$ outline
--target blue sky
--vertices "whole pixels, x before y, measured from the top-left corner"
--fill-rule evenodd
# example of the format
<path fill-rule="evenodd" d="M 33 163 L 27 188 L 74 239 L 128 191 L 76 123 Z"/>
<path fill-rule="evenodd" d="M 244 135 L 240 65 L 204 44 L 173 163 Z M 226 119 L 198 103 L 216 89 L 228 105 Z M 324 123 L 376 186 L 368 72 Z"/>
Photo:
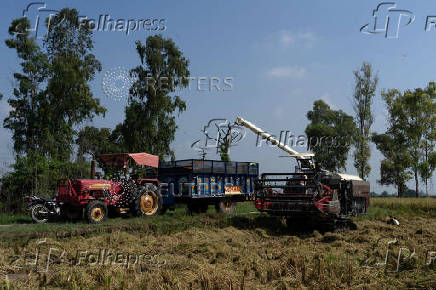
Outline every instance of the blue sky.
<path fill-rule="evenodd" d="M 226 118 L 233 121 L 239 115 L 274 134 L 279 134 L 281 130 L 288 130 L 297 135 L 302 135 L 307 124 L 306 114 L 315 100 L 322 98 L 334 108 L 352 114 L 353 70 L 358 69 L 363 61 L 369 61 L 380 76 L 378 95 L 374 101 L 374 131 L 384 131 L 386 113 L 379 94 L 382 89 L 393 88 L 402 89 L 424 87 L 428 82 L 436 79 L 433 56 L 436 45 L 436 29 L 425 31 L 426 17 L 436 15 L 436 1 L 396 1 L 397 8 L 412 11 L 416 20 L 406 27 L 402 18 L 398 39 L 386 39 L 383 34 L 363 34 L 358 29 L 371 21 L 372 12 L 380 2 L 364 0 L 353 1 L 188 1 L 75 1 L 43 1 L 49 9 L 59 10 L 64 7 L 76 8 L 82 14 L 94 19 L 107 13 L 113 19 L 137 19 L 152 18 L 165 19 L 166 30 L 161 33 L 166 37 L 171 37 L 190 61 L 191 75 L 196 78 L 205 77 L 232 78 L 232 91 L 212 90 L 198 91 L 194 80 L 191 90 L 185 90 L 180 93 L 187 103 L 187 110 L 178 119 L 179 128 L 172 146 L 178 159 L 198 157 L 198 153 L 191 148 L 191 144 L 201 137 L 200 129 L 212 118 Z M 152 33 L 142 30 L 132 32 L 128 35 L 117 31 L 98 31 L 94 33 L 95 47 L 94 52 L 102 64 L 103 70 L 92 83 L 93 92 L 108 110 L 105 118 L 95 118 L 92 124 L 99 127 L 113 127 L 124 119 L 124 102 L 107 97 L 102 90 L 102 81 L 105 72 L 116 67 L 131 68 L 139 63 L 134 43 L 137 39 L 143 41 Z M 255 146 L 255 136 L 248 131 L 246 138 L 230 151 L 232 159 L 239 161 L 256 161 L 261 163 L 261 171 L 284 171 L 293 166 L 288 159 L 278 157 L 284 153 L 275 148 Z M 6 100 L 11 94 L 13 83 L 12 73 L 19 69 L 15 52 L 7 48 L 2 40 L 0 44 L 0 90 L 5 97 L 0 103 L 0 119 L 4 120 L 9 110 Z M 0 15 L 0 39 L 8 38 L 7 30 L 12 20 L 20 16 L 30 1 L 5 0 Z M 0 162 L 4 165 L 12 160 L 11 135 L 7 130 L 0 128 Z M 371 181 L 372 189 L 379 192 L 385 189 L 391 192 L 393 188 L 378 186 L 380 154 L 373 149 Z M 351 158 L 347 172 L 355 173 Z M 218 158 L 212 151 L 207 158 Z M 304 152 L 304 147 L 295 149 Z M 436 187 L 432 184 L 433 193 Z"/>

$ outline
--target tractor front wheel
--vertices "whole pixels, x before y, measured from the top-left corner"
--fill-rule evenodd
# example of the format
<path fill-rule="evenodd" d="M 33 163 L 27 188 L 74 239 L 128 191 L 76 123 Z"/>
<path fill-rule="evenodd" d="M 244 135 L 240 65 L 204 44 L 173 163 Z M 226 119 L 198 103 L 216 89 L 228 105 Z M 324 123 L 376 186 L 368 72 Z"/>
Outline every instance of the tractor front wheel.
<path fill-rule="evenodd" d="M 151 184 L 148 184 L 140 188 L 135 201 L 134 208 L 134 212 L 136 216 L 151 216 L 160 214 L 163 209 L 163 200 L 161 195 L 156 186 Z"/>
<path fill-rule="evenodd" d="M 31 208 L 31 215 L 33 222 L 38 223 L 46 223 L 49 219 L 49 211 L 45 205 L 41 204 L 33 204 Z"/>
<path fill-rule="evenodd" d="M 89 202 L 86 208 L 86 217 L 89 223 L 99 223 L 105 220 L 106 216 L 107 216 L 108 210 L 106 205 L 103 201 L 93 201 Z"/>

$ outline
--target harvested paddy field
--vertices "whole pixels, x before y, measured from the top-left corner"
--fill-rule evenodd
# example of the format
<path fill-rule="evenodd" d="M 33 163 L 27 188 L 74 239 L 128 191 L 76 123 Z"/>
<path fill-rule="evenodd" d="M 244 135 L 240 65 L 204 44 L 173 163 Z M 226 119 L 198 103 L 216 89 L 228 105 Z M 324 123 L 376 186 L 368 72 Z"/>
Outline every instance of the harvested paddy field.
<path fill-rule="evenodd" d="M 100 225 L 90 225 L 82 223 L 37 225 L 28 223 L 25 217 L 3 217 L 3 225 L 0 229 L 0 278 L 3 287 L 11 289 L 24 287 L 118 289 L 123 288 L 164 289 L 271 289 L 318 288 L 329 289 L 344 288 L 351 289 L 374 288 L 436 288 L 436 199 L 414 199 L 374 198 L 368 215 L 354 220 L 359 229 L 339 233 L 323 232 L 316 227 L 293 233 L 280 219 L 257 213 L 251 203 L 239 204 L 237 212 L 231 216 L 216 214 L 210 209 L 208 213 L 190 216 L 185 215 L 183 208 L 179 208 L 173 213 L 151 218 L 111 219 Z M 388 225 L 385 221 L 390 217 L 396 217 L 400 222 L 400 226 Z"/>

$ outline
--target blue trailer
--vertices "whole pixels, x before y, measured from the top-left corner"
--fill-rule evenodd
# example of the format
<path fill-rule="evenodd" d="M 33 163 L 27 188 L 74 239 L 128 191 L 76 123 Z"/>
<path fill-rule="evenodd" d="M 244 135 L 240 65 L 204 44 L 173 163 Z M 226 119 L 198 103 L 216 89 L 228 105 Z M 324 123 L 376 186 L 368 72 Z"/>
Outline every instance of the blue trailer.
<path fill-rule="evenodd" d="M 167 162 L 161 162 L 159 165 L 159 179 L 162 184 L 162 192 L 164 207 L 170 207 L 176 203 L 186 203 L 187 207 L 190 212 L 206 212 L 209 205 L 214 204 L 218 212 L 231 213 L 234 211 L 236 202 L 252 200 L 254 195 L 254 180 L 258 177 L 259 171 L 259 164 L 254 162 L 229 162 L 213 160 L 192 159 Z"/>

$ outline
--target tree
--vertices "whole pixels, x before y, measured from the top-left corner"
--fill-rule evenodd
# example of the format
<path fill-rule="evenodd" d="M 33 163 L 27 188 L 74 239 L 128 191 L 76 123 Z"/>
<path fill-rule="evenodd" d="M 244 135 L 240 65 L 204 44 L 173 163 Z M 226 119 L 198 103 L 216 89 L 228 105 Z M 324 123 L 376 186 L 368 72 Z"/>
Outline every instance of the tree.
<path fill-rule="evenodd" d="M 43 135 L 45 123 L 43 116 L 47 105 L 46 94 L 43 84 L 47 79 L 48 75 L 48 58 L 46 54 L 42 52 L 34 38 L 29 38 L 29 32 L 30 24 L 27 18 L 20 18 L 12 21 L 9 32 L 12 37 L 4 42 L 10 49 L 15 49 L 20 60 L 21 72 L 17 72 L 13 74 L 17 84 L 13 90 L 13 94 L 8 100 L 11 110 L 8 117 L 4 121 L 4 127 L 12 131 L 12 138 L 14 142 L 14 149 L 17 154 L 31 154 L 42 151 L 46 140 Z"/>
<path fill-rule="evenodd" d="M 428 180 L 431 179 L 436 168 L 436 153 L 435 149 L 436 135 L 436 104 L 435 87 L 435 83 L 431 82 L 426 89 L 426 100 L 424 106 L 424 113 L 426 116 L 426 123 L 422 125 L 425 127 L 423 139 L 421 143 L 422 156 L 422 160 L 418 166 L 420 168 L 418 169 L 421 179 L 424 181 L 426 190 L 426 195 L 429 196 L 428 187 Z"/>
<path fill-rule="evenodd" d="M 411 163 L 411 168 L 414 176 L 416 197 L 419 197 L 419 174 L 427 180 L 431 177 L 432 173 L 431 169 L 435 167 L 433 154 L 434 150 L 434 145 L 432 149 L 430 144 L 434 144 L 435 139 L 436 115 L 436 83 L 430 82 L 425 89 L 418 88 L 412 91 L 410 90 L 405 91 L 402 97 L 397 100 L 401 105 L 403 109 L 401 113 L 402 122 L 401 126 L 408 141 L 408 151 L 412 158 Z"/>
<path fill-rule="evenodd" d="M 372 140 L 376 145 L 378 150 L 384 155 L 385 159 L 381 161 L 380 168 L 381 176 L 379 183 L 383 185 L 394 185 L 397 187 L 398 197 L 403 196 L 407 188 L 406 183 L 411 177 L 410 173 L 407 170 L 410 164 L 410 157 L 407 153 L 407 146 L 404 139 L 402 139 L 398 136 L 396 137 L 394 132 L 388 130 L 388 132 L 381 134 L 373 133 Z"/>
<path fill-rule="evenodd" d="M 79 162 L 59 161 L 52 159 L 48 159 L 44 156 L 37 154 L 23 157 L 18 155 L 12 167 L 13 171 L 2 176 L 1 181 L 2 185 L 0 191 L 0 203 L 4 203 L 4 212 L 18 212 L 24 210 L 24 202 L 23 195 L 36 195 L 48 198 L 53 197 L 58 191 L 57 180 L 64 178 L 87 178 L 89 175 L 89 164 Z"/>
<path fill-rule="evenodd" d="M 394 140 L 395 142 L 398 138 L 405 141 L 406 151 L 409 157 L 409 166 L 414 176 L 416 197 L 419 197 L 419 177 L 426 179 L 430 178 L 434 169 L 434 157 L 432 157 L 434 150 L 435 133 L 436 121 L 436 83 L 430 82 L 427 87 L 423 89 L 407 90 L 402 93 L 397 90 L 391 90 L 383 94 L 385 100 L 388 106 L 393 109 L 389 112 L 393 121 L 390 128 L 393 133 Z"/>
<path fill-rule="evenodd" d="M 91 52 L 93 45 L 91 24 L 86 20 L 79 21 L 78 10 L 65 8 L 61 10 L 48 27 L 47 37 L 44 42 L 50 62 L 50 68 L 47 86 L 47 98 L 50 105 L 48 110 L 49 120 L 47 127 L 50 142 L 49 147 L 50 155 L 60 160 L 68 159 L 71 154 L 75 126 L 86 120 L 91 120 L 96 115 L 104 114 L 106 109 L 100 105 L 99 100 L 94 98 L 88 83 L 94 79 L 96 71 L 101 71 L 101 64 Z"/>
<path fill-rule="evenodd" d="M 87 20 L 79 21 L 77 10 L 65 8 L 51 19 L 46 38 L 42 50 L 33 38 L 29 38 L 30 23 L 25 17 L 13 20 L 8 32 L 12 37 L 5 42 L 8 47 L 16 50 L 21 61 L 21 72 L 13 74 L 18 84 L 8 101 L 12 108 L 8 116 L 4 121 L 4 127 L 13 131 L 14 148 L 17 153 L 26 155 L 39 154 L 43 156 L 60 160 L 70 160 L 73 141 L 74 127 L 86 120 L 90 120 L 96 115 L 105 113 L 105 109 L 100 106 L 98 99 L 93 98 L 88 83 L 94 78 L 95 72 L 101 70 L 101 65 L 90 52 L 93 48 L 92 31 Z"/>
<path fill-rule="evenodd" d="M 370 138 L 370 129 L 373 122 L 373 118 L 371 110 L 372 100 L 375 95 L 378 81 L 378 76 L 373 73 L 371 65 L 368 63 L 364 62 L 359 70 L 354 71 L 355 82 L 355 86 L 353 98 L 354 102 L 355 119 L 358 131 L 355 135 L 354 146 L 355 144 L 354 161 L 354 165 L 362 179 L 366 179 L 371 171 L 371 168 L 369 164 L 369 160 L 371 155 L 369 144 Z"/>
<path fill-rule="evenodd" d="M 125 120 L 114 129 L 114 139 L 123 148 L 131 152 L 145 151 L 163 158 L 167 156 L 174 157 L 174 153 L 170 148 L 170 144 L 173 140 L 177 127 L 174 112 L 182 113 L 186 108 L 186 103 L 177 95 L 171 96 L 175 91 L 188 86 L 190 73 L 188 69 L 189 62 L 171 39 L 166 39 L 159 35 L 148 37 L 144 46 L 139 40 L 135 43 L 141 64 L 131 70 L 131 76 L 137 79 L 130 90 L 129 103 L 125 110 Z"/>
<path fill-rule="evenodd" d="M 401 103 L 397 101 L 403 95 L 397 89 L 387 90 L 382 92 L 382 97 L 386 103 L 388 114 L 388 127 L 385 133 L 380 134 L 374 133 L 372 136 L 372 140 L 376 145 L 378 150 L 384 155 L 385 159 L 381 161 L 380 168 L 381 176 L 379 183 L 383 185 L 396 185 L 399 197 L 403 196 L 407 188 L 406 183 L 411 177 L 410 173 L 408 170 L 412 162 L 411 157 L 408 151 L 409 146 L 408 143 L 407 138 L 402 128 L 404 120 L 402 115 L 403 107 Z"/>
<path fill-rule="evenodd" d="M 14 171 L 2 177 L 1 200 L 5 199 L 9 209 L 18 208 L 11 203 L 22 204 L 22 194 L 46 194 L 54 189 L 57 178 L 77 178 L 87 176 L 89 169 L 81 163 L 70 163 L 75 127 L 85 120 L 91 120 L 95 115 L 102 114 L 106 111 L 93 96 L 88 84 L 94 77 L 96 71 L 101 70 L 100 64 L 90 52 L 93 47 L 91 35 L 92 30 L 87 20 L 79 22 L 77 9 L 61 9 L 55 17 L 51 17 L 47 35 L 41 48 L 34 38 L 29 37 L 30 23 L 25 17 L 13 20 L 9 29 L 10 38 L 6 40 L 6 46 L 15 50 L 20 60 L 21 70 L 13 75 L 17 84 L 8 100 L 12 109 L 4 122 L 4 127 L 10 129 L 13 135 L 14 150 L 17 154 L 14 166 Z"/>
<path fill-rule="evenodd" d="M 425 184 L 426 192 L 426 196 L 429 196 L 428 186 L 428 182 L 432 177 L 433 173 L 436 168 L 436 152 L 434 152 L 430 153 L 430 146 L 426 142 L 424 146 L 425 153 L 424 157 L 424 161 L 420 164 L 419 171 L 421 177 Z M 433 146 L 434 149 L 434 145 L 430 145 Z"/>
<path fill-rule="evenodd" d="M 196 147 L 201 150 L 205 154 L 207 149 L 214 147 L 216 148 L 216 153 L 220 154 L 221 161 L 231 161 L 229 153 L 231 147 L 243 139 L 245 136 L 243 127 L 236 123 L 231 123 L 225 119 L 213 119 L 208 122 L 207 126 L 204 127 L 202 131 L 205 137 L 204 147 Z M 198 145 L 200 141 L 200 139 L 193 144 Z M 215 133 L 212 135 L 211 133 Z"/>
<path fill-rule="evenodd" d="M 108 128 L 98 128 L 90 126 L 87 126 L 80 131 L 79 131 L 77 136 L 76 143 L 78 145 L 77 154 L 77 159 L 84 159 L 84 154 L 95 154 L 95 155 L 121 152 L 117 145 L 111 140 L 112 134 L 111 130 Z"/>
<path fill-rule="evenodd" d="M 336 111 L 331 109 L 330 106 L 321 100 L 314 101 L 313 110 L 307 113 L 307 117 L 310 123 L 306 128 L 305 132 L 309 140 L 308 145 L 308 149 L 314 151 L 316 161 L 320 162 L 325 169 L 332 171 L 339 171 L 345 168 L 347 158 L 351 145 L 353 135 L 356 130 L 356 127 L 353 121 L 353 118 L 341 110 Z"/>

